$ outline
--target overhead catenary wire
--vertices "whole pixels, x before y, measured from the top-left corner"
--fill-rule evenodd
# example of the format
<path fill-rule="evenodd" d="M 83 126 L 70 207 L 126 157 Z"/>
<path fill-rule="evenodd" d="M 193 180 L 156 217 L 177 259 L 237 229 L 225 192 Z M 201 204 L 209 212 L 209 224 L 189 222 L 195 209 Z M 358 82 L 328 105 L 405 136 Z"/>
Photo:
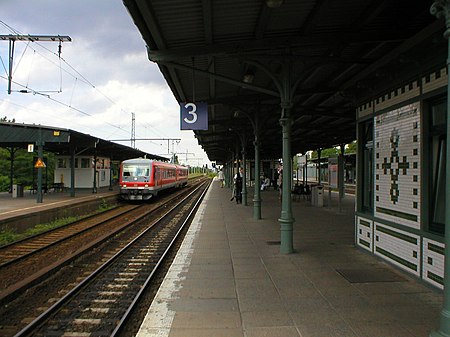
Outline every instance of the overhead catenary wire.
<path fill-rule="evenodd" d="M 60 69 L 60 86 L 59 91 L 48 91 L 31 89 L 29 79 L 26 85 L 13 81 L 14 84 L 31 91 L 34 95 L 38 95 L 46 97 L 52 101 L 84 115 L 88 116 L 92 118 L 96 118 L 91 114 L 78 108 L 73 106 L 72 104 L 76 87 L 80 83 L 90 86 L 92 88 L 110 102 L 115 105 L 119 104 L 99 89 L 88 79 L 83 75 L 61 56 L 61 42 L 58 47 L 58 52 L 55 52 L 49 49 L 45 46 L 37 41 L 34 41 L 33 45 L 39 46 L 46 51 L 58 57 L 58 63 L 57 63 L 40 52 L 28 42 L 27 47 L 24 51 L 21 58 L 22 59 L 27 49 L 33 50 L 33 52 Z M 71 94 L 69 103 L 63 102 L 47 94 L 48 92 L 57 93 L 62 92 L 63 86 L 63 73 L 67 74 L 75 79 L 74 86 Z M 22 34 L 21 32 L 8 25 L 4 21 L 0 20 L 0 24 L 7 28 L 12 34 Z M 113 127 L 118 130 L 125 132 L 128 131 L 122 127 L 103 121 L 102 122 Z M 145 124 L 154 130 L 152 131 L 156 134 L 159 133 L 158 130 L 149 124 Z M 2 58 L 2 63 L 6 74 L 8 73 Z M 119 109 L 125 113 L 130 113 L 123 109 Z M 1 76 L 2 78 L 7 79 L 7 77 Z M 26 91 L 18 90 L 23 93 Z"/>
<path fill-rule="evenodd" d="M 12 82 L 17 85 L 26 89 L 27 90 L 21 90 L 18 92 L 25 93 L 34 93 L 32 94 L 43 96 L 54 102 L 71 109 L 84 115 L 88 116 L 92 118 L 96 118 L 96 117 L 84 111 L 73 106 L 69 105 L 54 98 L 49 95 L 39 91 L 34 90 L 19 83 L 15 81 Z M 128 131 L 118 126 L 102 120 L 102 122 L 111 126 L 115 128 L 117 128 L 123 131 Z M 7 77 L 0 75 L 0 78 L 7 80 Z M 30 92 L 26 91 L 30 89 Z"/>

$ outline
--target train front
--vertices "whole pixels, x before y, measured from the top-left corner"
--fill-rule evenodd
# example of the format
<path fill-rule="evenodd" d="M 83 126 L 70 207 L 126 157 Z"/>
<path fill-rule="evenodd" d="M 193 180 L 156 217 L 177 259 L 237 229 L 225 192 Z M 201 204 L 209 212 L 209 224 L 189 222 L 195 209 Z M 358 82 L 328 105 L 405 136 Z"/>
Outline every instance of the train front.
<path fill-rule="evenodd" d="M 152 161 L 148 159 L 131 159 L 123 162 L 121 166 L 120 187 L 120 194 L 123 199 L 128 200 L 149 200 L 153 195 L 153 178 L 152 180 L 153 168 Z"/>

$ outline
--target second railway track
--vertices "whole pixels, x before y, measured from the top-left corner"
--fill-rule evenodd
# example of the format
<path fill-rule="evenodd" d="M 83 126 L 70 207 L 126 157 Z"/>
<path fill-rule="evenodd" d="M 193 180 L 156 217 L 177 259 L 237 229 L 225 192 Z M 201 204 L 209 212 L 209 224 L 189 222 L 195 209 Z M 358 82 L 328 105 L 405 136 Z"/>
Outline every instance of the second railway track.
<path fill-rule="evenodd" d="M 12 327 L 4 324 L 8 324 L 8 320 L 4 322 L 0 322 L 0 336 L 12 336 L 15 334 L 10 334 L 9 331 L 13 331 L 17 329 L 16 333 L 18 330 L 16 326 L 16 328 L 11 328 Z M 153 259 L 154 258 L 149 258 L 148 254 L 152 252 L 151 248 L 148 249 L 144 249 L 143 248 L 141 257 L 137 258 L 135 253 L 133 256 L 134 256 L 132 263 L 136 264 L 137 267 L 142 261 L 142 259 L 149 259 L 149 261 Z M 118 279 L 122 279 L 122 281 L 129 279 L 136 271 L 130 270 L 132 269 L 128 269 L 126 270 L 122 270 L 119 275 Z M 109 253 L 104 254 L 104 256 L 101 260 L 105 260 L 115 254 L 116 254 L 119 249 L 121 244 L 117 242 L 120 241 L 115 239 L 117 247 L 114 249 L 109 249 Z M 29 321 L 32 316 L 28 315 L 25 315 L 27 316 L 21 319 L 21 324 L 20 322 L 12 323 L 15 325 L 19 327 L 24 325 L 22 324 L 28 321 Z M 61 296 L 57 297 L 59 298 L 63 295 L 71 292 L 66 288 L 68 287 L 64 287 L 58 290 L 54 289 L 56 293 L 57 291 Z M 97 268 L 100 263 L 101 262 L 92 262 L 88 268 L 86 269 L 90 269 L 92 270 L 96 268 Z M 100 310 L 93 307 L 95 309 L 91 310 L 87 310 L 87 311 L 92 312 L 96 312 L 98 316 L 100 311 L 105 311 L 106 309 L 104 308 Z M 90 322 L 96 322 L 94 321 L 89 321 L 89 318 L 88 321 L 79 321 L 75 320 L 76 324 L 76 325 L 81 322 L 87 323 Z M 42 304 L 35 303 L 35 305 L 41 308 L 37 310 L 42 312 L 42 308 Z M 54 299 L 50 299 L 49 306 L 47 307 L 50 307 L 55 300 L 56 300 L 56 298 Z M 172 212 L 172 216 L 168 216 L 174 219 L 178 219 L 178 215 L 173 215 L 173 213 Z M 103 300 L 102 296 L 96 296 L 97 300 Z M 170 207 L 166 205 L 161 208 L 163 209 L 169 209 Z M 79 282 L 82 277 L 78 277 L 78 278 L 77 282 L 73 281 L 71 282 L 74 283 Z M 1 329 L 6 326 L 6 330 L 3 334 Z M 69 265 L 69 269 L 73 267 L 70 266 L 77 266 L 72 263 Z M 97 301 L 94 303 L 104 303 L 104 301 Z M 83 271 L 83 275 L 87 275 L 87 271 Z M 119 286 L 115 285 L 117 286 L 110 287 L 110 289 L 116 288 Z M 5 310 L 4 312 L 9 313 L 13 311 Z M 178 197 L 174 198 L 179 200 L 181 198 L 179 195 Z M 132 226 L 134 230 L 136 227 L 136 231 L 138 231 L 136 226 Z M 157 235 L 159 235 L 160 238 L 163 232 Z M 78 269 L 78 267 L 76 267 L 74 271 Z M 87 301 L 80 301 L 84 303 Z M 3 316 L 4 313 L 0 312 Z M 132 231 L 129 228 L 128 231 Z M 55 283 L 55 289 L 57 286 Z M 144 271 L 144 273 L 149 271 L 147 270 L 148 271 Z M 129 298 L 129 296 L 125 297 Z M 22 305 L 23 307 L 23 303 L 22 301 Z M 116 305 L 120 306 L 119 304 Z M 175 213 L 178 214 L 178 212 Z M 133 288 L 132 285 L 131 288 Z M 33 335 L 35 335 L 34 332 Z M 82 262 L 85 263 L 87 262 Z M 105 282 L 100 282 L 103 283 Z M 25 318 L 28 317 L 30 318 Z"/>

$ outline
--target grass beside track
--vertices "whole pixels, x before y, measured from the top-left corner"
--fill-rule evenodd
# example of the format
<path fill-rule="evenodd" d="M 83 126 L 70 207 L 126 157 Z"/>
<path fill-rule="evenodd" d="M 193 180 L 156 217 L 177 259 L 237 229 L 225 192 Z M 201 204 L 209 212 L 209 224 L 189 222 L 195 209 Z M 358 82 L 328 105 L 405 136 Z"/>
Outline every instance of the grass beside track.
<path fill-rule="evenodd" d="M 57 228 L 87 217 L 96 214 L 98 214 L 116 207 L 117 206 L 110 206 L 105 202 L 98 206 L 97 210 L 89 214 L 86 214 L 82 216 L 71 216 L 58 219 L 48 223 L 38 224 L 24 232 L 19 233 L 13 230 L 9 229 L 0 231 L 0 246 L 6 245 L 19 240 Z"/>

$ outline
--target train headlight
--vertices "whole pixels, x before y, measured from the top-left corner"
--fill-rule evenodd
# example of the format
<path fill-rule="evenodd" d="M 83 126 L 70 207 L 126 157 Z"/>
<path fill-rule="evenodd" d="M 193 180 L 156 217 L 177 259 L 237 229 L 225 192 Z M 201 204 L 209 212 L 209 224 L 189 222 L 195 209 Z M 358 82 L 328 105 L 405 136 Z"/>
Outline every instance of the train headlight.
<path fill-rule="evenodd" d="M 148 186 L 148 184 L 146 184 L 143 186 L 147 188 Z"/>

